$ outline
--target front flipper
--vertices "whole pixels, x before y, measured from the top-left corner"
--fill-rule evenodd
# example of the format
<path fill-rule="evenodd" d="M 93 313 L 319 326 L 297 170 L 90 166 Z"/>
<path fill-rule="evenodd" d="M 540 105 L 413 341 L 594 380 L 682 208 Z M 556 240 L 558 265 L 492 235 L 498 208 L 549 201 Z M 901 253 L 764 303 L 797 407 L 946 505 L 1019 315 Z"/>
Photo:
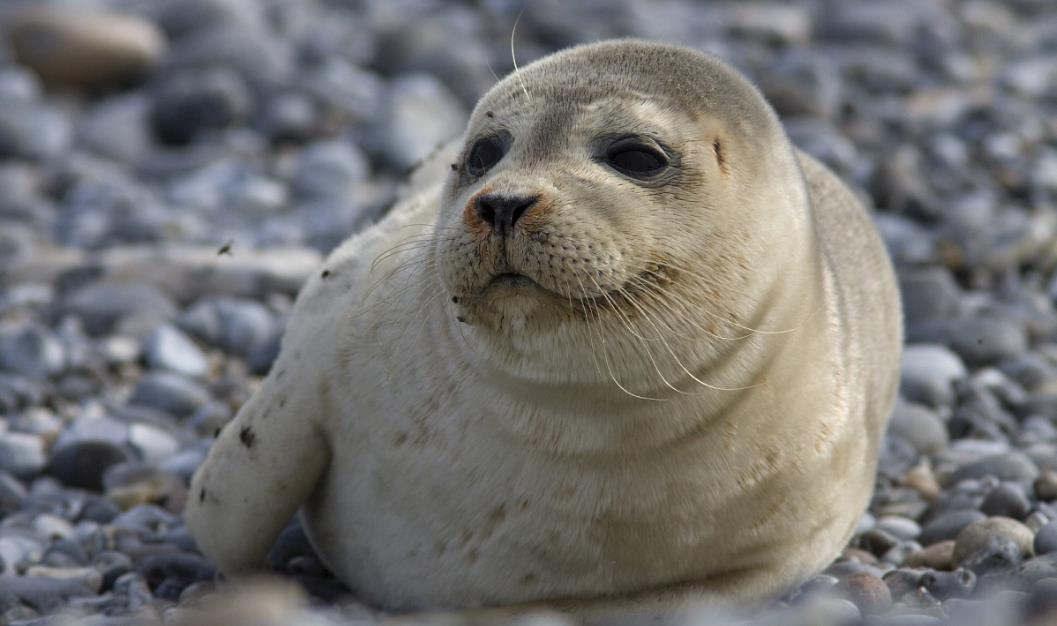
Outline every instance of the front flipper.
<path fill-rule="evenodd" d="M 207 458 L 194 477 L 185 515 L 188 527 L 202 552 L 228 574 L 261 567 L 269 549 L 282 529 L 316 486 L 330 460 L 329 444 L 318 424 L 326 380 L 293 382 L 281 357 L 263 385 L 218 436 Z"/>

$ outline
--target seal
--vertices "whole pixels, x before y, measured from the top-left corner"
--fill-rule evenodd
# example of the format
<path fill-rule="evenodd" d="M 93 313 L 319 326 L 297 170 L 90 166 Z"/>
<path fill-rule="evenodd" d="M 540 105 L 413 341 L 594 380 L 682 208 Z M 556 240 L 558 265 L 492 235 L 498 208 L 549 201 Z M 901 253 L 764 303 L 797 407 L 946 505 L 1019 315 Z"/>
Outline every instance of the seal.
<path fill-rule="evenodd" d="M 390 610 L 509 606 L 537 602 L 586 607 L 620 597 L 650 603 L 674 597 L 741 603 L 770 598 L 825 567 L 844 547 L 871 497 L 880 439 L 897 390 L 902 311 L 890 261 L 863 205 L 826 167 L 792 147 L 772 109 L 750 82 L 720 61 L 690 49 L 624 39 L 568 49 L 531 64 L 498 83 L 478 102 L 463 138 L 434 157 L 407 196 L 378 224 L 342 244 L 303 289 L 288 325 L 279 357 L 258 391 L 219 436 L 194 479 L 186 518 L 199 547 L 228 574 L 254 568 L 298 507 L 311 542 L 327 566 L 366 602 Z"/>

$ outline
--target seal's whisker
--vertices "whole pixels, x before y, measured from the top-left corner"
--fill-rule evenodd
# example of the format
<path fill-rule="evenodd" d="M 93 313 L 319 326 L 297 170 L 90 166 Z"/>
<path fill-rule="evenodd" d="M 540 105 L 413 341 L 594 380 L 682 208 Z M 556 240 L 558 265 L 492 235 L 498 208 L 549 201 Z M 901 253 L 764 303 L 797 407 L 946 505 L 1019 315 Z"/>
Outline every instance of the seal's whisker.
<path fill-rule="evenodd" d="M 520 74 L 520 70 L 517 63 L 514 45 L 516 29 L 525 9 L 522 8 L 515 20 L 513 24 L 510 39 L 510 46 L 511 56 L 514 68 L 514 72 L 518 79 L 523 91 L 525 94 L 527 99 L 532 100 L 524 81 Z"/>
<path fill-rule="evenodd" d="M 690 371 L 676 354 L 667 341 L 662 339 L 662 343 L 678 367 L 689 377 L 694 381 L 705 388 L 717 391 L 738 391 L 750 389 L 761 386 L 761 383 L 739 387 L 723 387 L 708 383 L 700 379 Z M 654 325 L 653 318 L 646 311 L 639 309 L 642 314 L 651 325 Z M 639 307 L 636 303 L 632 302 L 634 306 Z"/>
<path fill-rule="evenodd" d="M 728 319 L 717 313 L 702 308 L 701 312 L 714 317 L 720 320 L 724 323 L 755 334 L 766 335 L 779 335 L 793 333 L 799 330 L 799 326 L 786 329 L 776 330 L 768 330 L 758 329 L 743 325 L 735 321 Z M 707 278 L 685 267 L 666 261 L 666 264 L 677 270 L 681 273 L 684 273 L 703 281 L 710 282 Z"/>
<path fill-rule="evenodd" d="M 639 395 L 632 392 L 623 386 L 613 372 L 612 366 L 609 361 L 604 333 L 599 332 L 598 336 L 600 343 L 600 351 L 608 372 L 610 378 L 619 389 L 629 396 L 637 399 L 655 401 L 664 401 L 664 398 L 656 398 Z M 592 305 L 591 300 L 578 275 L 577 278 L 583 298 L 581 301 L 587 308 L 593 309 L 597 317 L 600 327 L 601 325 L 601 316 L 596 307 Z"/>
<path fill-rule="evenodd" d="M 669 291 L 664 293 L 664 298 L 654 289 L 655 285 L 649 283 L 640 277 L 634 276 L 631 280 L 641 283 L 645 287 L 649 287 L 638 292 L 653 300 L 657 304 L 666 307 L 665 311 L 671 314 L 679 320 L 715 339 L 725 341 L 740 341 L 754 336 L 755 334 L 750 332 L 732 337 L 721 335 L 701 325 L 693 316 L 693 312 L 700 312 L 700 308 L 695 308 L 680 295 Z"/>
<path fill-rule="evenodd" d="M 602 294 L 602 296 L 616 313 L 627 330 L 636 338 L 643 339 L 638 334 L 633 331 L 628 323 L 622 318 L 623 314 L 619 307 L 607 291 L 603 289 L 589 273 L 585 273 L 588 278 Z M 678 393 L 686 393 L 676 387 L 665 377 L 652 353 L 652 351 L 644 341 L 640 341 L 641 344 L 644 349 L 652 367 L 665 386 Z M 663 337 L 658 337 L 663 342 Z M 657 330 L 656 325 L 653 329 Z"/>

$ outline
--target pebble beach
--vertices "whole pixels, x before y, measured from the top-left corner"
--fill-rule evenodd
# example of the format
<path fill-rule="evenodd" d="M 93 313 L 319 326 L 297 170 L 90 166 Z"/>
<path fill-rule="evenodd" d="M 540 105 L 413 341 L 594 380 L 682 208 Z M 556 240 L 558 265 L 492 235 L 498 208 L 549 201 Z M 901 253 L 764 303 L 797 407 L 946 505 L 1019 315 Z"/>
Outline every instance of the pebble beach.
<path fill-rule="evenodd" d="M 385 215 L 415 165 L 443 142 L 459 136 L 478 97 L 517 66 L 569 45 L 626 36 L 683 44 L 715 54 L 749 75 L 776 109 L 794 143 L 832 167 L 868 204 L 895 263 L 904 302 L 906 340 L 899 397 L 884 439 L 873 500 L 846 549 L 827 569 L 781 599 L 748 615 L 699 614 L 671 626 L 1012 626 L 1057 624 L 1057 4 L 1050 0 L 807 0 L 768 2 L 489 0 L 10 0 L 0 3 L 0 626 L 279 625 L 329 626 L 506 624 L 566 626 L 565 615 L 387 615 L 364 605 L 325 569 L 294 520 L 267 557 L 272 575 L 232 587 L 198 551 L 181 518 L 189 482 L 215 435 L 250 396 L 277 355 L 286 319 L 301 285 L 338 243 Z"/>

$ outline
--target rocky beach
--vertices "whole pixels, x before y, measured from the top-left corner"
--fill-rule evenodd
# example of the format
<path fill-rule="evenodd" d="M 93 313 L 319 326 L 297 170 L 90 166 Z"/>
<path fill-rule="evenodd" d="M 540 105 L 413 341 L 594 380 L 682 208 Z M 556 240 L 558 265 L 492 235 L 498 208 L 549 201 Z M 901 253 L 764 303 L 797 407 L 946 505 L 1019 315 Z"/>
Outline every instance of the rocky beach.
<path fill-rule="evenodd" d="M 1057 5 L 1050 0 L 806 0 L 786 2 L 483 0 L 9 0 L 0 4 L 0 625 L 279 624 L 327 625 L 508 623 L 556 626 L 572 623 L 557 614 L 388 616 L 363 605 L 326 570 L 294 521 L 268 555 L 273 577 L 232 588 L 198 552 L 181 519 L 189 482 L 215 435 L 252 393 L 278 352 L 284 324 L 301 284 L 332 248 L 385 214 L 416 164 L 440 144 L 459 135 L 478 96 L 515 67 L 569 45 L 625 35 L 683 44 L 718 55 L 750 76 L 778 111 L 793 142 L 831 167 L 867 201 L 896 265 L 904 302 L 906 339 L 899 399 L 888 426 L 872 503 L 845 551 L 828 569 L 770 606 L 745 617 L 702 614 L 691 623 L 705 625 L 992 626 L 1057 623 Z"/>

